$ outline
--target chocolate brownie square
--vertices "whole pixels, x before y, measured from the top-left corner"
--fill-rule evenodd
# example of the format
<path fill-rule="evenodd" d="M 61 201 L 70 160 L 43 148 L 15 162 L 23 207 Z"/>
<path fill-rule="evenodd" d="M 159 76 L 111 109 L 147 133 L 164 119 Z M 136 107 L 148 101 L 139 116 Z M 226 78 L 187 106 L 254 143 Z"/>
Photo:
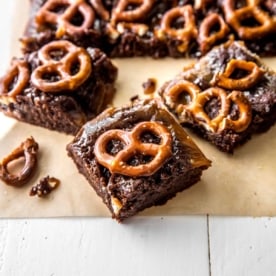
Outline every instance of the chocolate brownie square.
<path fill-rule="evenodd" d="M 54 39 L 67 39 L 83 47 L 94 46 L 100 47 L 104 52 L 113 57 L 148 56 L 156 57 L 173 56 L 171 57 L 199 56 L 209 51 L 212 47 L 228 40 L 230 35 L 237 39 L 244 40 L 249 48 L 262 55 L 276 55 L 276 11 L 274 1 L 270 0 L 261 1 L 257 0 L 246 1 L 224 0 L 211 1 L 207 0 L 180 0 L 176 1 L 168 0 L 161 1 L 151 0 L 118 0 L 114 1 L 106 0 L 99 1 L 93 0 L 80 0 L 76 1 L 68 0 L 32 0 L 30 18 L 22 43 L 23 49 L 27 51 L 32 51 L 45 43 Z"/>
<path fill-rule="evenodd" d="M 252 134 L 266 131 L 275 123 L 276 117 L 276 73 L 261 62 L 259 57 L 248 50 L 243 43 L 235 41 L 230 41 L 225 44 L 214 48 L 206 55 L 193 65 L 187 68 L 173 80 L 169 81 L 160 89 L 159 93 L 162 99 L 167 106 L 178 118 L 182 125 L 190 127 L 200 135 L 215 145 L 221 150 L 227 152 L 232 153 L 235 148 L 250 138 Z"/>
<path fill-rule="evenodd" d="M 148 207 L 164 204 L 177 193 L 189 187 L 199 181 L 203 170 L 210 166 L 210 162 L 203 154 L 174 118 L 160 102 L 153 100 L 142 100 L 121 108 L 110 108 L 93 120 L 85 124 L 67 148 L 69 156 L 73 159 L 80 173 L 84 175 L 88 181 L 109 209 L 113 217 L 121 221 Z"/>
<path fill-rule="evenodd" d="M 117 76 L 117 69 L 102 51 L 98 49 L 92 48 L 81 48 L 66 40 L 50 42 L 37 51 L 25 55 L 21 58 L 12 60 L 11 68 L 8 71 L 0 80 L 0 110 L 7 115 L 22 121 L 69 134 L 76 134 L 82 125 L 105 109 L 112 100 L 115 90 L 114 83 Z"/>

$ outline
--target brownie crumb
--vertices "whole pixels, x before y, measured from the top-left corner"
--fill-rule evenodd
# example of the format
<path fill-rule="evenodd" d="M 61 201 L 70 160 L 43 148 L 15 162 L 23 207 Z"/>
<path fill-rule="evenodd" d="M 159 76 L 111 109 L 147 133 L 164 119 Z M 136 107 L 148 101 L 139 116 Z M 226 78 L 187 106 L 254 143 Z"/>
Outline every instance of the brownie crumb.
<path fill-rule="evenodd" d="M 130 98 L 130 102 L 133 103 L 139 100 L 139 95 L 135 95 Z"/>
<path fill-rule="evenodd" d="M 53 177 L 46 176 L 40 180 L 38 184 L 35 185 L 31 188 L 30 193 L 29 195 L 32 196 L 45 197 L 48 195 L 55 189 L 59 186 L 60 182 L 61 181 Z"/>
<path fill-rule="evenodd" d="M 142 86 L 144 90 L 144 94 L 150 96 L 151 96 L 155 93 L 157 85 L 157 80 L 154 78 L 148 78 L 148 80 L 142 84 Z"/>

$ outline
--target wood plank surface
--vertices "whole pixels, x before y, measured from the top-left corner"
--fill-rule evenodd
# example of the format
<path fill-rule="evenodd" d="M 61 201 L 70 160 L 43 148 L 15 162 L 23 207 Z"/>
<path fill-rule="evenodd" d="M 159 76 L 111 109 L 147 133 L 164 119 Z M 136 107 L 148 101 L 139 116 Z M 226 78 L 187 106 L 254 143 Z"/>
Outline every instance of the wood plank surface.
<path fill-rule="evenodd" d="M 140 276 L 147 275 L 165 276 L 169 275 L 176 276 L 209 276 L 208 246 L 206 217 L 156 217 L 152 218 L 140 217 L 128 220 L 126 224 L 119 224 L 110 218 L 46 219 L 12 220 L 0 220 L 0 275 L 21 275 L 26 276 L 37 275 L 42 276 L 59 275 L 63 276 L 84 275 Z"/>
<path fill-rule="evenodd" d="M 276 229 L 276 218 L 252 218 L 210 217 L 209 220 L 210 246 L 211 268 L 211 276 L 218 276 L 271 276 L 276 275 L 276 243 L 275 239 Z"/>

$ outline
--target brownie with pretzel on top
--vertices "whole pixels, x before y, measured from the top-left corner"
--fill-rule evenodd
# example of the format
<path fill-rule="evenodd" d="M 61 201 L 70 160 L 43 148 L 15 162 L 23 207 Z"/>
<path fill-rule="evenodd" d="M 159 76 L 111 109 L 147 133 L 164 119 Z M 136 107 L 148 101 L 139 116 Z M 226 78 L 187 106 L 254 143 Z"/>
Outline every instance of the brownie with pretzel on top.
<path fill-rule="evenodd" d="M 81 46 L 94 46 L 99 47 L 111 57 L 151 56 L 156 58 L 167 56 L 175 57 L 192 56 L 200 56 L 209 51 L 212 47 L 228 40 L 230 35 L 236 39 L 245 41 L 246 45 L 253 51 L 263 56 L 276 54 L 276 6 L 274 0 L 218 0 L 214 1 L 208 0 L 167 0 L 161 1 L 151 0 L 32 0 L 30 18 L 25 34 L 21 40 L 23 51 L 32 51 L 49 41 L 56 39 L 67 39 Z"/>
<path fill-rule="evenodd" d="M 50 129 L 74 135 L 86 121 L 90 120 L 102 111 L 111 103 L 115 90 L 114 84 L 117 77 L 117 69 L 105 54 L 98 49 L 94 48 L 86 48 L 79 47 L 68 41 L 64 40 L 49 42 L 37 51 L 25 55 L 21 58 L 14 58 L 8 71 L 0 80 L 0 110 L 5 114 L 18 120 Z"/>
<path fill-rule="evenodd" d="M 164 204 L 178 193 L 199 181 L 203 170 L 207 169 L 211 164 L 180 125 L 159 100 L 138 100 L 127 106 L 119 108 L 110 108 L 91 121 L 86 123 L 67 147 L 68 154 L 74 161 L 80 173 L 84 175 L 96 192 L 107 206 L 115 219 L 121 221 L 151 206 Z"/>
<path fill-rule="evenodd" d="M 247 141 L 253 134 L 267 131 L 276 122 L 276 72 L 270 69 L 262 62 L 258 56 L 247 49 L 243 42 L 234 41 L 230 41 L 220 46 L 215 47 L 192 66 L 186 68 L 174 79 L 165 83 L 158 93 L 166 105 L 177 117 L 182 125 L 190 127 L 201 136 L 208 140 L 215 145 L 221 150 L 227 152 L 232 153 L 236 147 Z"/>

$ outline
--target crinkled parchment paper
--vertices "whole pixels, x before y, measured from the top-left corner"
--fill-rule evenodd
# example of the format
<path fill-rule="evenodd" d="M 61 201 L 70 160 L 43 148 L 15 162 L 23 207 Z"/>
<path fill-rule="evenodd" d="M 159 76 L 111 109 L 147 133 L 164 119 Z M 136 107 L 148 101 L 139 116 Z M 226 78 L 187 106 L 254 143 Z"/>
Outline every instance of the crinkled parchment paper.
<path fill-rule="evenodd" d="M 151 208 L 140 214 L 147 215 L 173 215 L 196 214 L 242 215 L 261 216 L 276 216 L 276 126 L 264 134 L 258 135 L 236 151 L 234 155 L 228 155 L 220 152 L 215 148 L 199 138 L 192 136 L 208 158 L 213 161 L 212 167 L 204 173 L 201 181 L 189 189 L 179 194 L 164 206 Z M 68 158 L 65 149 L 67 143 L 72 140 L 73 137 L 15 121 L 0 114 L 0 159 L 6 155 L 28 137 L 33 136 L 40 145 L 38 169 L 28 184 L 22 188 L 9 187 L 0 181 L 0 217 L 44 217 L 67 216 L 105 216 L 109 214 L 106 208 L 86 181 L 83 176 L 79 174 L 71 159 Z M 142 83 L 150 77 L 157 77 L 159 85 L 168 80 L 178 73 L 186 65 L 191 61 L 186 59 L 176 60 L 170 59 L 154 60 L 147 58 L 134 59 L 114 60 L 120 70 L 119 79 L 117 83 L 118 91 L 114 104 L 118 106 L 129 101 L 130 97 L 142 92 Z M 5 71 L 12 56 L 19 53 L 18 38 L 21 34 L 26 23 L 29 0 L 14 0 L 7 3 L 1 3 L 2 8 L 0 16 L 3 42 L 1 46 L 0 56 L 2 61 L 0 65 L 1 75 Z M 61 179 L 61 186 L 46 199 L 28 196 L 31 186 L 47 174 Z M 264 60 L 269 65 L 276 70 L 276 58 Z"/>

